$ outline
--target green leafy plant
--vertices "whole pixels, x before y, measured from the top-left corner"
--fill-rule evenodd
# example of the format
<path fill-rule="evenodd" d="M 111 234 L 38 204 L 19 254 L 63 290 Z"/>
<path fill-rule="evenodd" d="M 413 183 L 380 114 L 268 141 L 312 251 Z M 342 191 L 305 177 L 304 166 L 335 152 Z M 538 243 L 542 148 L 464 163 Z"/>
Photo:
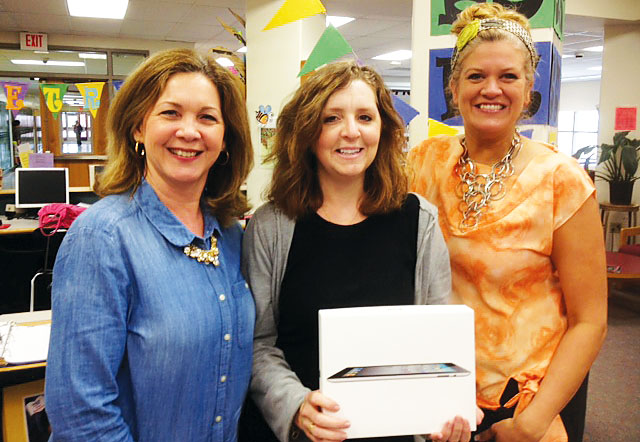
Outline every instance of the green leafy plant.
<path fill-rule="evenodd" d="M 638 168 L 640 153 L 640 139 L 634 139 L 628 138 L 629 131 L 615 133 L 613 140 L 613 145 L 603 143 L 600 147 L 601 152 L 599 157 L 598 164 L 604 163 L 604 169 L 596 174 L 597 177 L 610 183 L 623 182 L 631 183 L 639 179 L 636 175 Z"/>
<path fill-rule="evenodd" d="M 589 146 L 586 146 L 579 149 L 571 156 L 580 162 L 580 161 L 585 154 L 584 165 L 584 169 L 589 170 L 588 168 L 593 151 L 599 147 L 597 145 L 593 145 Z"/>

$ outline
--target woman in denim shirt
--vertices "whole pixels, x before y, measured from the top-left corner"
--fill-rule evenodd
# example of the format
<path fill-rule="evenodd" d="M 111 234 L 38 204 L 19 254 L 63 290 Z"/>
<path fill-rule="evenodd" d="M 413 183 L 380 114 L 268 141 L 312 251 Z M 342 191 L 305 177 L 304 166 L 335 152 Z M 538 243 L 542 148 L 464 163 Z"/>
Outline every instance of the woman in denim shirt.
<path fill-rule="evenodd" d="M 56 260 L 53 289 L 53 321 L 46 382 L 46 400 L 54 441 L 235 441 L 239 415 L 250 378 L 255 311 L 252 298 L 240 270 L 241 226 L 234 220 L 248 208 L 239 189 L 253 163 L 245 103 L 233 76 L 214 61 L 189 50 L 169 50 L 154 55 L 133 72 L 116 95 L 108 115 L 109 162 L 96 190 L 104 198 L 84 212 L 69 231 Z"/>

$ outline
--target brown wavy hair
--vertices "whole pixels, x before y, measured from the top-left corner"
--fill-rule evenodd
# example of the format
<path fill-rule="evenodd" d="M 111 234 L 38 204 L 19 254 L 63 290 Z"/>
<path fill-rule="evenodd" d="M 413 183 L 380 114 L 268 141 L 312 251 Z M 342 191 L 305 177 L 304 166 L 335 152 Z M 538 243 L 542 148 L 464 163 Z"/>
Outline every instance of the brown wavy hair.
<path fill-rule="evenodd" d="M 534 82 L 535 70 L 531 61 L 532 55 L 518 37 L 507 31 L 495 28 L 485 30 L 481 32 L 465 46 L 458 56 L 459 57 L 455 67 L 450 74 L 447 90 L 449 97 L 451 97 L 451 83 L 458 83 L 464 59 L 480 44 L 484 42 L 501 41 L 507 40 L 513 42 L 514 46 L 523 52 L 525 59 L 525 78 L 532 86 Z M 510 20 L 517 23 L 530 33 L 530 27 L 528 19 L 522 14 L 513 9 L 507 8 L 498 3 L 479 3 L 465 8 L 457 17 L 452 26 L 451 32 L 457 36 L 470 23 L 475 20 L 491 18 Z M 452 106 L 456 107 L 456 104 L 452 102 Z M 536 53 L 534 58 L 538 58 Z"/>
<path fill-rule="evenodd" d="M 329 98 L 336 90 L 346 87 L 354 80 L 362 80 L 372 88 L 376 97 L 376 104 L 381 117 L 381 134 L 376 157 L 365 173 L 364 186 L 364 196 L 359 208 L 364 215 L 386 213 L 401 207 L 408 190 L 408 181 L 405 173 L 403 149 L 406 143 L 404 123 L 394 108 L 390 93 L 379 74 L 370 67 L 358 65 L 355 61 L 343 61 L 330 64 L 312 73 L 298 89 L 291 100 L 284 106 L 278 118 L 276 135 L 273 149 L 266 161 L 275 161 L 271 184 L 267 195 L 270 200 L 289 217 L 295 219 L 319 209 L 324 201 L 317 174 L 317 160 L 313 149 L 322 129 L 322 112 Z"/>
<path fill-rule="evenodd" d="M 252 167 L 253 157 L 245 100 L 242 94 L 238 79 L 209 56 L 202 55 L 190 49 L 173 49 L 159 52 L 144 61 L 126 80 L 111 103 L 107 119 L 107 144 L 108 162 L 96 186 L 96 192 L 101 196 L 130 192 L 133 196 L 145 174 L 145 158 L 138 155 L 135 150 L 134 132 L 141 127 L 143 120 L 165 88 L 169 78 L 178 73 L 201 73 L 211 80 L 220 95 L 222 116 L 225 124 L 224 141 L 230 159 L 225 163 L 216 162 L 210 169 L 203 194 L 208 208 L 218 219 L 222 225 L 229 225 L 249 209 L 246 199 L 240 188 Z"/>

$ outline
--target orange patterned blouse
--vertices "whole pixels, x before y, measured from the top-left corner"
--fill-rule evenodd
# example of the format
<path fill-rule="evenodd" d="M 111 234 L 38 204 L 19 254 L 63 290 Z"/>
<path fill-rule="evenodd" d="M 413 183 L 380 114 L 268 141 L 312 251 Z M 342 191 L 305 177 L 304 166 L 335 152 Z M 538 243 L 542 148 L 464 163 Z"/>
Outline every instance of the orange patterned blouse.
<path fill-rule="evenodd" d="M 460 199 L 455 190 L 460 181 L 454 167 L 463 151 L 457 137 L 440 136 L 429 139 L 410 151 L 409 158 L 412 190 L 424 196 L 438 207 L 440 224 L 450 251 L 454 302 L 463 303 L 475 310 L 477 382 L 478 406 L 493 410 L 500 406 L 499 401 L 509 379 L 514 378 L 518 383 L 520 393 L 506 406 L 513 406 L 517 400 L 516 415 L 529 404 L 547 370 L 551 359 L 567 327 L 563 294 L 551 258 L 554 231 L 574 215 L 588 198 L 596 194 L 591 180 L 574 159 L 559 153 L 553 146 L 547 145 L 548 151 L 532 157 L 519 174 L 506 179 L 507 193 L 503 199 L 491 202 L 475 230 L 460 230 L 462 215 L 459 209 Z M 488 173 L 490 166 L 477 165 L 479 173 Z M 523 138 L 524 143 L 532 142 Z"/>

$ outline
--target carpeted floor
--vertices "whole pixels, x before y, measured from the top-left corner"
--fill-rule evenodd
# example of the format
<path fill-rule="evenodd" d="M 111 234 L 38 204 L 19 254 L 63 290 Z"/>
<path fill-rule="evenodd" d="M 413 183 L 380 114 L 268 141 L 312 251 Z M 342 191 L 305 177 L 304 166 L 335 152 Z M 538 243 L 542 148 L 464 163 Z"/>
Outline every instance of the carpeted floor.
<path fill-rule="evenodd" d="M 636 287 L 623 291 L 612 291 L 609 302 L 609 314 L 608 333 L 602 349 L 591 370 L 589 384 L 587 412 L 585 433 L 583 442 L 631 442 L 640 441 L 640 289 Z"/>

